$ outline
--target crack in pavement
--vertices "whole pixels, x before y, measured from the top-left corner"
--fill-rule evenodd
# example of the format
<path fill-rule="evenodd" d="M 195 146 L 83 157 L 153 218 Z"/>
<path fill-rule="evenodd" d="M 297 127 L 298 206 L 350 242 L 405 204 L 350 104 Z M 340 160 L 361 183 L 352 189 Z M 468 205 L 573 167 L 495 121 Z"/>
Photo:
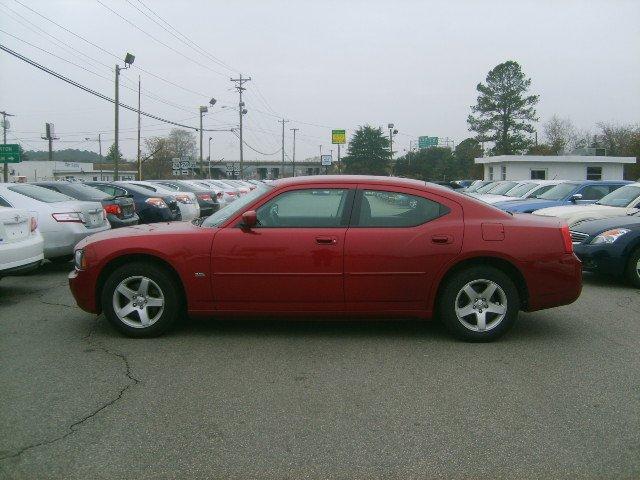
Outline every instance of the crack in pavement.
<path fill-rule="evenodd" d="M 43 446 L 50 445 L 65 439 L 77 431 L 76 428 L 95 416 L 105 409 L 113 405 L 123 398 L 125 392 L 142 381 L 134 376 L 128 359 L 123 353 L 115 352 L 100 344 L 90 339 L 98 326 L 98 319 L 96 319 L 94 327 L 90 329 L 89 333 L 81 338 L 105 353 L 119 358 L 124 363 L 126 370 L 125 375 L 131 381 L 120 390 L 116 397 L 103 404 L 99 407 L 70 425 L 65 433 L 54 438 L 25 446 L 14 453 L 0 458 L 1 461 L 13 458 L 19 457 L 25 452 L 38 447 Z"/>

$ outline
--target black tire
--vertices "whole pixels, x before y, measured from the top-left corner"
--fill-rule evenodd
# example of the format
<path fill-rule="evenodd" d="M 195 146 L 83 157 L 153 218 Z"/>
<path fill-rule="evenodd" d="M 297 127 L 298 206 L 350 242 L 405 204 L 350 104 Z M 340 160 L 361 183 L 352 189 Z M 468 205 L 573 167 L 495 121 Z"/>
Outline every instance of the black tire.
<path fill-rule="evenodd" d="M 167 331 L 182 315 L 184 311 L 184 303 L 181 289 L 176 285 L 176 281 L 166 269 L 151 263 L 135 262 L 120 267 L 110 274 L 104 285 L 101 294 L 102 309 L 108 322 L 120 332 L 130 337 L 138 338 L 159 336 Z M 148 311 L 145 304 L 145 312 L 151 312 L 149 316 L 156 315 L 157 319 L 145 327 L 137 310 L 142 308 L 138 307 L 125 317 L 126 321 L 119 317 L 114 309 L 114 294 L 117 287 L 124 281 L 136 282 L 135 277 L 144 277 L 150 280 L 149 297 L 163 297 L 163 308 L 150 306 Z M 119 294 L 117 301 L 126 305 L 129 298 Z M 141 326 L 135 327 L 125 322 L 135 323 L 137 318 Z M 134 293 L 139 294 L 139 289 Z"/>
<path fill-rule="evenodd" d="M 518 291 L 514 283 L 509 276 L 495 267 L 478 265 L 467 268 L 456 273 L 447 279 L 440 291 L 436 312 L 439 318 L 453 335 L 462 340 L 479 342 L 495 340 L 502 336 L 512 327 L 516 320 L 520 309 L 520 301 Z M 467 293 L 463 293 L 463 289 L 470 284 L 473 291 L 482 291 L 482 287 L 494 284 L 500 287 L 487 299 L 483 298 L 481 293 L 477 293 L 478 299 L 471 298 Z M 470 314 L 459 319 L 456 311 L 456 307 L 474 308 L 475 304 L 480 310 L 474 309 Z M 486 325 L 483 331 L 476 313 L 482 312 L 484 307 Z M 493 309 L 507 310 L 502 314 L 491 311 Z M 471 303 L 464 305 L 468 299 Z"/>
<path fill-rule="evenodd" d="M 637 247 L 631 254 L 628 260 L 626 270 L 626 274 L 627 278 L 632 285 L 640 289 L 640 271 L 638 271 L 638 262 L 640 262 L 640 247 Z"/>
<path fill-rule="evenodd" d="M 73 255 L 65 255 L 63 256 L 51 258 L 49 259 L 51 263 L 57 264 L 61 264 L 68 263 L 72 261 L 74 257 Z"/>

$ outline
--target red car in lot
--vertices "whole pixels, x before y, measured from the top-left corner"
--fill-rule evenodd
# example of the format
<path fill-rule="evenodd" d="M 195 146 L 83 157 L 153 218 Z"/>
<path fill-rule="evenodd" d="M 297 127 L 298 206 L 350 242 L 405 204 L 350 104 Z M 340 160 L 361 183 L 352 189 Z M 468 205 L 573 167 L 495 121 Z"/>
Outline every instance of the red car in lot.
<path fill-rule="evenodd" d="M 75 269 L 69 275 L 70 287 L 79 306 L 90 313 L 104 313 L 109 322 L 124 334 L 138 337 L 160 335 L 184 315 L 201 316 L 261 315 L 440 318 L 454 335 L 469 340 L 489 340 L 501 336 L 513 325 L 520 310 L 533 311 L 575 302 L 581 291 L 581 264 L 574 254 L 567 226 L 556 218 L 527 215 L 513 215 L 446 188 L 416 180 L 360 176 L 311 176 L 285 179 L 259 187 L 202 221 L 142 225 L 99 233 L 80 242 L 75 249 Z"/>

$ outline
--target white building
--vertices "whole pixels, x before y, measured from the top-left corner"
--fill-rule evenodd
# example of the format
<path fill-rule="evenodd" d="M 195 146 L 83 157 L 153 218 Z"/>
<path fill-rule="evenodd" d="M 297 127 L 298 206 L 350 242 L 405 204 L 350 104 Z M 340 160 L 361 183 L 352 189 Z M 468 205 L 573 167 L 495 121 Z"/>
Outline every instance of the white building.
<path fill-rule="evenodd" d="M 583 155 L 541 156 L 529 155 L 502 155 L 489 157 L 475 158 L 475 164 L 484 164 L 484 180 L 525 180 L 529 179 L 598 180 L 623 180 L 624 164 L 632 164 L 637 161 L 634 157 L 591 156 Z"/>
<path fill-rule="evenodd" d="M 114 179 L 114 174 L 111 164 L 99 164 L 80 162 L 52 161 L 43 160 L 41 161 L 26 161 L 9 165 L 9 182 L 24 181 L 28 182 L 58 180 L 64 179 L 69 180 L 98 181 L 101 180 L 110 181 Z M 131 180 L 135 179 L 136 171 L 131 169 L 130 164 L 122 162 L 119 169 L 119 180 Z"/>

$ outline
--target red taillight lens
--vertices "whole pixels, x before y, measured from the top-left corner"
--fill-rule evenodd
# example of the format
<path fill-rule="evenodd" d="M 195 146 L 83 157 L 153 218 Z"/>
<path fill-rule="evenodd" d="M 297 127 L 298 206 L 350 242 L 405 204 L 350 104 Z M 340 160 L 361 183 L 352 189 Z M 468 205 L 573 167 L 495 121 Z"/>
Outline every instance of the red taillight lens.
<path fill-rule="evenodd" d="M 206 193 L 200 193 L 202 194 L 197 194 L 198 198 L 205 201 L 211 201 L 212 199 L 210 194 Z"/>
<path fill-rule="evenodd" d="M 36 230 L 38 225 L 37 218 L 34 216 L 32 216 L 30 220 L 30 232 L 32 232 L 32 233 Z"/>
<path fill-rule="evenodd" d="M 104 207 L 105 214 L 109 214 L 116 215 L 121 215 L 122 211 L 120 206 L 116 204 L 111 204 Z"/>
<path fill-rule="evenodd" d="M 570 233 L 569 228 L 567 224 L 563 224 L 561 228 L 561 233 L 564 245 L 565 253 L 573 253 L 573 244 Z"/>

